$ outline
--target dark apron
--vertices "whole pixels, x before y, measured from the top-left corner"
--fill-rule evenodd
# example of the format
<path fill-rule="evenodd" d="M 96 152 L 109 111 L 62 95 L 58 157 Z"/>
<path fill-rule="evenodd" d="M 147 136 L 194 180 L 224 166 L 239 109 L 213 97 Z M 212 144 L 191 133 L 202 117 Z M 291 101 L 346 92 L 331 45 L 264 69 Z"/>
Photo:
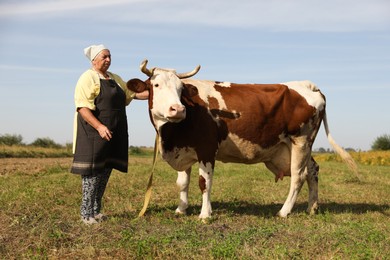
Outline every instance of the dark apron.
<path fill-rule="evenodd" d="M 126 99 L 124 91 L 118 85 L 114 80 L 106 80 L 100 79 L 100 93 L 95 99 L 95 103 L 96 109 L 92 112 L 99 121 L 108 127 L 113 133 L 111 141 L 107 141 L 100 136 L 97 130 L 96 130 L 84 120 L 80 114 L 77 115 L 77 134 L 75 154 L 71 169 L 72 173 L 84 175 L 89 175 L 102 174 L 106 168 L 112 168 L 123 172 L 127 172 L 128 166 L 128 131 L 125 99 Z"/>

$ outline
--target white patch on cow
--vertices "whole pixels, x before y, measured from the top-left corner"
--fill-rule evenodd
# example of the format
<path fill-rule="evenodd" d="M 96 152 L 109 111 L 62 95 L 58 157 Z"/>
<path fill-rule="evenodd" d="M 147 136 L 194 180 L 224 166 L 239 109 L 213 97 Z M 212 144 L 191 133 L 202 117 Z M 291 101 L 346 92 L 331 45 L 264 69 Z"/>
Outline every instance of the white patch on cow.
<path fill-rule="evenodd" d="M 305 98 L 309 105 L 314 107 L 319 110 L 323 110 L 325 105 L 325 101 L 318 88 L 313 82 L 306 80 L 304 81 L 293 81 L 284 83 L 280 83 L 282 84 L 287 86 L 287 87 L 296 91 L 303 97 Z"/>
<path fill-rule="evenodd" d="M 162 158 L 173 168 L 177 171 L 184 171 L 191 167 L 192 165 L 198 161 L 196 153 L 194 149 L 189 147 L 179 148 L 175 147 L 172 151 L 165 151 L 161 149 L 162 145 L 160 145 L 160 150 L 162 154 Z"/>
<path fill-rule="evenodd" d="M 197 80 L 193 79 L 189 78 L 191 79 L 183 79 L 182 81 L 186 84 L 190 84 L 196 86 L 198 90 L 199 95 L 202 100 L 208 104 L 209 102 L 209 98 L 214 98 L 217 100 L 219 107 L 220 110 L 227 110 L 227 106 L 220 92 L 216 91 L 214 87 L 216 83 L 215 81 Z M 223 82 L 216 84 L 222 87 L 230 87 L 230 83 L 228 82 Z"/>
<path fill-rule="evenodd" d="M 231 87 L 231 82 L 220 82 L 216 85 L 218 85 L 222 87 Z"/>
<path fill-rule="evenodd" d="M 229 142 L 223 143 L 221 145 L 221 150 L 227 151 L 235 153 L 236 154 L 232 155 L 240 160 L 257 161 L 258 158 L 257 158 L 260 153 L 261 149 L 261 147 L 260 146 L 249 141 L 241 138 L 234 134 L 230 133 L 229 134 L 228 138 Z M 222 147 L 222 146 L 226 146 L 227 147 Z"/>
<path fill-rule="evenodd" d="M 202 175 L 203 173 L 205 174 L 209 174 L 213 172 L 213 170 L 211 162 L 205 162 L 207 163 L 200 162 L 199 165 L 201 172 L 200 174 Z"/>
<path fill-rule="evenodd" d="M 185 214 L 188 207 L 188 192 L 189 184 L 190 180 L 191 168 L 190 168 L 185 171 L 178 171 L 178 175 L 176 183 L 180 191 L 180 201 L 178 207 L 175 212 L 177 214 Z"/>

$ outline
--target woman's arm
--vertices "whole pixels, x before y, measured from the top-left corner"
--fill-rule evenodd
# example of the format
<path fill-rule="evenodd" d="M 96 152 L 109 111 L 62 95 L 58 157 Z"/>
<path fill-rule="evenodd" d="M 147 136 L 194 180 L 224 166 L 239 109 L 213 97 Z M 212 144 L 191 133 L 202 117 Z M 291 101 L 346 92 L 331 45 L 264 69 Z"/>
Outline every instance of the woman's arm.
<path fill-rule="evenodd" d="M 77 110 L 85 121 L 98 131 L 99 135 L 104 139 L 108 141 L 112 138 L 112 132 L 95 117 L 89 108 L 83 107 L 79 108 Z"/>
<path fill-rule="evenodd" d="M 136 93 L 134 98 L 140 100 L 145 100 L 149 98 L 149 91 L 147 90 L 144 91 L 139 93 Z"/>

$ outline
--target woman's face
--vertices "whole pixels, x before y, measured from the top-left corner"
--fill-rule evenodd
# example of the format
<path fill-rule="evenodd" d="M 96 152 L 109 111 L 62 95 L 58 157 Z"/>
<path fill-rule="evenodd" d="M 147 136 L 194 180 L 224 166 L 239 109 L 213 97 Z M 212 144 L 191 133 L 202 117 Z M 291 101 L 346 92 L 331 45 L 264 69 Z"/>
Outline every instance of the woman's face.
<path fill-rule="evenodd" d="M 104 73 L 107 71 L 110 66 L 111 62 L 111 55 L 109 50 L 105 49 L 106 50 L 103 50 L 96 56 L 92 62 L 93 66 L 95 69 Z"/>

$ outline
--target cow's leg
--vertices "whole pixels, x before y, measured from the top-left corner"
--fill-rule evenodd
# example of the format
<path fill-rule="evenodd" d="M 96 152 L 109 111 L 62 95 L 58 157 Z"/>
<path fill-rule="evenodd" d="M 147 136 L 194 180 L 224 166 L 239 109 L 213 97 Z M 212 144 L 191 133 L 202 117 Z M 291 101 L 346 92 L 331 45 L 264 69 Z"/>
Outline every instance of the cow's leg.
<path fill-rule="evenodd" d="M 188 207 L 188 192 L 190 180 L 191 167 L 185 171 L 179 171 L 176 183 L 179 188 L 180 192 L 180 196 L 179 194 L 180 199 L 178 207 L 175 212 L 178 214 L 186 214 L 186 210 Z"/>
<path fill-rule="evenodd" d="M 308 161 L 310 158 L 310 148 L 306 140 L 306 136 L 301 136 L 303 137 L 294 138 L 291 151 L 291 180 L 289 193 L 287 198 L 282 208 L 278 213 L 278 216 L 282 217 L 286 217 L 291 211 L 296 201 L 299 192 L 303 184 L 307 177 L 308 171 Z"/>
<path fill-rule="evenodd" d="M 210 197 L 212 184 L 213 170 L 213 165 L 210 163 L 203 164 L 203 162 L 199 163 L 199 187 L 202 193 L 202 205 L 201 212 L 199 216 L 200 219 L 205 219 L 211 217 L 212 210 Z"/>
<path fill-rule="evenodd" d="M 309 191 L 308 206 L 307 211 L 309 214 L 313 214 L 317 212 L 318 208 L 318 179 L 319 167 L 318 165 L 313 158 L 311 158 L 308 169 L 309 171 L 308 173 L 307 180 Z"/>

